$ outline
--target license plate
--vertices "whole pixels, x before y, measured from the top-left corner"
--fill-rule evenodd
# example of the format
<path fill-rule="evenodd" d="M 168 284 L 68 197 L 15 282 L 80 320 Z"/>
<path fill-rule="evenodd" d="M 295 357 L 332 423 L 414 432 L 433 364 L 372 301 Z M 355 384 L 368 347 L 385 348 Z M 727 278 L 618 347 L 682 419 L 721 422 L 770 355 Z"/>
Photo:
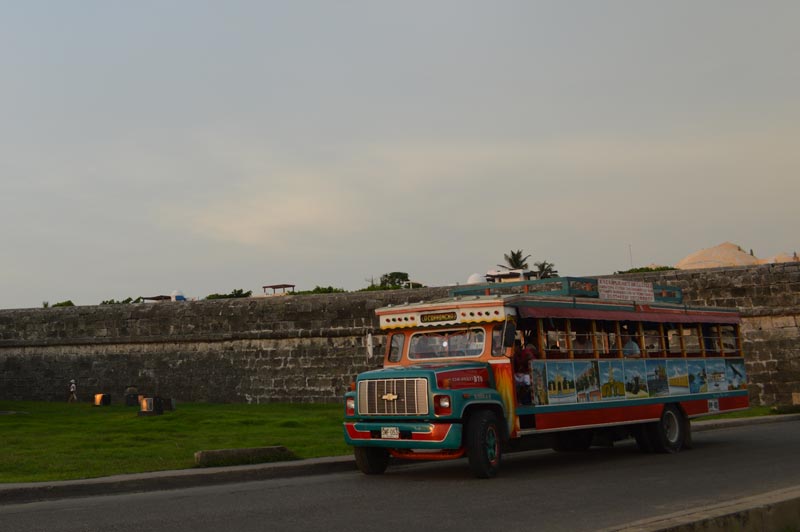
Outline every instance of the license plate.
<path fill-rule="evenodd" d="M 381 427 L 381 439 L 399 439 L 400 435 L 398 427 Z"/>
<path fill-rule="evenodd" d="M 718 399 L 711 399 L 709 400 L 708 401 L 708 411 L 709 413 L 716 412 L 720 412 L 719 401 Z"/>

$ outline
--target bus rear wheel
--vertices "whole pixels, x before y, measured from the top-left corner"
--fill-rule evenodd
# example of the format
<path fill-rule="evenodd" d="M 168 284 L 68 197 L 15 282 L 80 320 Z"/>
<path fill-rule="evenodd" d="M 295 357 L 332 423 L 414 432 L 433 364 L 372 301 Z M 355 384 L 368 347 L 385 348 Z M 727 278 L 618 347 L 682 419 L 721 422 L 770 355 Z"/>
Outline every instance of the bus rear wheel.
<path fill-rule="evenodd" d="M 376 475 L 383 474 L 388 467 L 389 457 L 389 453 L 386 449 L 371 447 L 354 447 L 354 453 L 357 466 L 362 473 L 369 475 Z"/>
<path fill-rule="evenodd" d="M 501 458 L 501 433 L 496 414 L 489 410 L 479 410 L 472 415 L 467 424 L 465 438 L 466 450 L 470 468 L 475 476 L 479 478 L 490 478 L 495 476 L 499 470 Z"/>
<path fill-rule="evenodd" d="M 649 439 L 652 445 L 654 451 L 661 453 L 677 453 L 684 447 L 684 443 L 688 440 L 689 423 L 679 408 L 673 405 L 666 405 L 663 410 L 660 420 L 656 423 L 650 426 L 650 430 Z"/>

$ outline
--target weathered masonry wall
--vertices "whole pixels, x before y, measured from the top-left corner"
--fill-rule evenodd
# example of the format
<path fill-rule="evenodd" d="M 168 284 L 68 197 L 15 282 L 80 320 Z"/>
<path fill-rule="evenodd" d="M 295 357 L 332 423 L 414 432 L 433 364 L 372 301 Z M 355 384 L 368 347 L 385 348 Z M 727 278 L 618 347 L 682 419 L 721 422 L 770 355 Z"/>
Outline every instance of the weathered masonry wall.
<path fill-rule="evenodd" d="M 382 364 L 383 337 L 377 328 L 374 312 L 377 307 L 447 295 L 445 289 L 421 289 L 415 290 L 165 303 L 14 310 L 0 311 L 0 400 L 65 400 L 69 379 L 76 379 L 81 400 L 90 400 L 94 393 L 110 393 L 113 401 L 121 401 L 127 385 L 135 384 L 141 393 L 158 393 L 184 401 L 235 402 L 339 402 L 354 375 Z M 374 358 L 367 358 L 367 334 L 373 334 Z"/>
<path fill-rule="evenodd" d="M 381 306 L 445 296 L 445 287 L 414 290 L 190 302 L 13 310 L 0 311 L 0 400 L 65 400 L 68 379 L 76 378 L 83 401 L 95 393 L 111 393 L 113 401 L 121 401 L 126 386 L 136 384 L 143 393 L 157 393 L 183 401 L 240 402 L 338 402 L 356 374 L 380 366 L 385 339 L 378 329 L 373 310 Z M 800 390 L 800 263 L 711 270 L 671 271 L 624 277 L 682 286 L 687 304 L 738 306 L 742 314 L 752 402 L 756 404 L 791 404 Z M 367 335 L 371 334 L 375 356 L 367 358 Z"/>

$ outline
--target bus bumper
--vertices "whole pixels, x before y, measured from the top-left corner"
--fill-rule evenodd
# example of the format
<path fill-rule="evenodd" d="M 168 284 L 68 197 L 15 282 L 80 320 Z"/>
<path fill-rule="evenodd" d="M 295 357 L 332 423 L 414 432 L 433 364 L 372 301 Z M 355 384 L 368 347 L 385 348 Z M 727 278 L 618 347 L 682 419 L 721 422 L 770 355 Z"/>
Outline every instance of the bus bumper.
<path fill-rule="evenodd" d="M 462 425 L 458 423 L 395 423 L 385 422 L 344 422 L 344 436 L 347 444 L 353 446 L 364 446 L 403 449 L 422 449 L 426 450 L 449 449 L 459 449 L 462 444 Z"/>

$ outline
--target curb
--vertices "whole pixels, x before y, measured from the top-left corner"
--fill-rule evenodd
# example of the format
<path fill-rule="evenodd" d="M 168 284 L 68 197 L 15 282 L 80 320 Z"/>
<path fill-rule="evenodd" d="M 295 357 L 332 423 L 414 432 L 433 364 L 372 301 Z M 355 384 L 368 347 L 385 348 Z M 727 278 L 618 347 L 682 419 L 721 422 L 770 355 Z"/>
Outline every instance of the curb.
<path fill-rule="evenodd" d="M 712 420 L 708 420 L 692 421 L 692 432 L 701 432 L 709 430 L 715 430 L 735 427 L 784 422 L 800 421 L 800 414 L 784 414 L 782 415 L 774 415 L 745 418 L 736 418 Z"/>
<path fill-rule="evenodd" d="M 250 465 L 201 468 L 121 475 L 89 479 L 43 482 L 0 484 L 0 504 L 28 503 L 39 500 L 177 489 L 207 485 L 307 476 L 356 471 L 354 456 L 342 456 Z M 800 414 L 782 415 L 700 421 L 692 421 L 692 431 L 697 432 L 759 424 L 796 421 L 800 420 Z"/>
<path fill-rule="evenodd" d="M 642 520 L 615 527 L 604 529 L 598 532 L 726 532 L 732 530 L 743 532 L 759 532 L 771 530 L 794 530 L 800 519 L 800 485 L 758 495 Z"/>
<path fill-rule="evenodd" d="M 231 483 L 355 471 L 356 467 L 353 455 L 338 457 L 331 457 L 253 465 L 204 468 L 121 475 L 89 479 L 47 482 L 21 483 L 0 485 L 0 504 L 26 503 L 48 499 L 54 499 L 125 493 L 179 489 L 205 485 Z"/>

